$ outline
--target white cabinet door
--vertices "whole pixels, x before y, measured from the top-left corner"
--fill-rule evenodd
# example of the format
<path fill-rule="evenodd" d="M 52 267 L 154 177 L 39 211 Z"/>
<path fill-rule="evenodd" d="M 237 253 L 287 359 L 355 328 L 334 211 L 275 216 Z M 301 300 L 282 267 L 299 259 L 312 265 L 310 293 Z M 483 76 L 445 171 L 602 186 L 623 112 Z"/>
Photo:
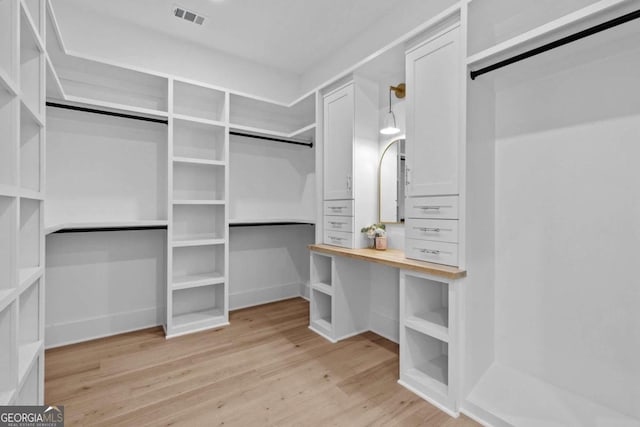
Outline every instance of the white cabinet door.
<path fill-rule="evenodd" d="M 408 170 L 408 196 L 454 195 L 458 193 L 458 152 L 460 129 L 460 82 L 459 26 L 407 53 L 406 60 L 407 86 L 407 118 L 406 147 Z"/>
<path fill-rule="evenodd" d="M 328 95 L 324 99 L 324 200 L 347 199 L 352 199 L 353 142 L 354 138 L 354 85 L 349 85 Z"/>

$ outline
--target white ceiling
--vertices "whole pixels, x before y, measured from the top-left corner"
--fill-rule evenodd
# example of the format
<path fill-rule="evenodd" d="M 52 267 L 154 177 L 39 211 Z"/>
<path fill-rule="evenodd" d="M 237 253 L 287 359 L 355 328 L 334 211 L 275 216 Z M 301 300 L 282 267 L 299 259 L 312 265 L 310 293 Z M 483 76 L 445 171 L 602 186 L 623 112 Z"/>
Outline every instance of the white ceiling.
<path fill-rule="evenodd" d="M 384 21 L 385 15 L 395 7 L 401 7 L 403 0 L 107 0 L 61 0 L 81 10 L 91 11 L 132 23 L 138 26 L 202 45 L 266 65 L 298 74 L 302 74 L 372 25 L 388 25 Z M 174 17 L 172 11 L 178 5 L 208 17 L 202 27 Z"/>

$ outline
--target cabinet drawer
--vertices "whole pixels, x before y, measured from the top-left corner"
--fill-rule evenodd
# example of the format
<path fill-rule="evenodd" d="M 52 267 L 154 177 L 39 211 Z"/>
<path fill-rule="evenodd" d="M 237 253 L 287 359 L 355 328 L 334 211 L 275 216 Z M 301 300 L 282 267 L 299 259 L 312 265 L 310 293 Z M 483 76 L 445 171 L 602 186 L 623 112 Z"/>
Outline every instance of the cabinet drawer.
<path fill-rule="evenodd" d="M 450 243 L 413 239 L 407 238 L 405 252 L 407 258 L 454 266 L 458 266 L 458 245 L 454 243 Z"/>
<path fill-rule="evenodd" d="M 326 230 L 325 228 L 324 235 L 324 243 L 326 244 L 348 248 L 353 248 L 353 233 Z"/>
<path fill-rule="evenodd" d="M 422 219 L 408 218 L 406 221 L 405 231 L 408 238 L 414 239 L 429 240 L 443 242 L 458 243 L 458 220 Z"/>
<path fill-rule="evenodd" d="M 410 218 L 447 219 L 458 219 L 458 196 L 444 196 L 442 197 L 427 197 L 407 198 L 406 203 L 407 217 Z"/>
<path fill-rule="evenodd" d="M 331 200 L 324 202 L 324 215 L 353 216 L 353 200 Z"/>
<path fill-rule="evenodd" d="M 347 216 L 342 216 L 326 215 L 324 221 L 324 226 L 326 230 L 334 231 L 353 232 L 353 217 Z"/>

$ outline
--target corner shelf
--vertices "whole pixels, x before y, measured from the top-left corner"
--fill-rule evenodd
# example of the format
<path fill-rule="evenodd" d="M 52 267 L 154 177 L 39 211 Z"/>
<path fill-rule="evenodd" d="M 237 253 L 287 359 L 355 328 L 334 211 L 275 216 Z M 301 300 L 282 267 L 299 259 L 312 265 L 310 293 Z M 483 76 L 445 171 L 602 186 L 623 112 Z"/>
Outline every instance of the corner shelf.
<path fill-rule="evenodd" d="M 311 94 L 289 105 L 281 104 L 237 94 L 231 94 L 229 119 L 233 129 L 261 133 L 269 135 L 291 138 L 308 130 L 315 124 L 315 94 Z"/>

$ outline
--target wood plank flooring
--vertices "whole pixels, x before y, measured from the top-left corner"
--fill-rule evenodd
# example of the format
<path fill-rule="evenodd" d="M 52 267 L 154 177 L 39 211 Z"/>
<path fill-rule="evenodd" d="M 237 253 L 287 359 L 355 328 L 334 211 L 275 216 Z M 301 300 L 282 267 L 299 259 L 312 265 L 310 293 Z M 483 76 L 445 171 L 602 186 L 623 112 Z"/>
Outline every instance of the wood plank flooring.
<path fill-rule="evenodd" d="M 232 312 L 230 327 L 165 340 L 162 328 L 154 328 L 46 351 L 45 403 L 65 406 L 66 425 L 117 426 L 167 426 L 174 425 L 197 426 L 362 426 L 375 425 L 467 427 L 479 425 L 467 418 L 453 419 L 397 384 L 398 372 L 398 345 L 370 332 L 333 345 L 308 329 L 308 303 L 300 298 Z"/>

